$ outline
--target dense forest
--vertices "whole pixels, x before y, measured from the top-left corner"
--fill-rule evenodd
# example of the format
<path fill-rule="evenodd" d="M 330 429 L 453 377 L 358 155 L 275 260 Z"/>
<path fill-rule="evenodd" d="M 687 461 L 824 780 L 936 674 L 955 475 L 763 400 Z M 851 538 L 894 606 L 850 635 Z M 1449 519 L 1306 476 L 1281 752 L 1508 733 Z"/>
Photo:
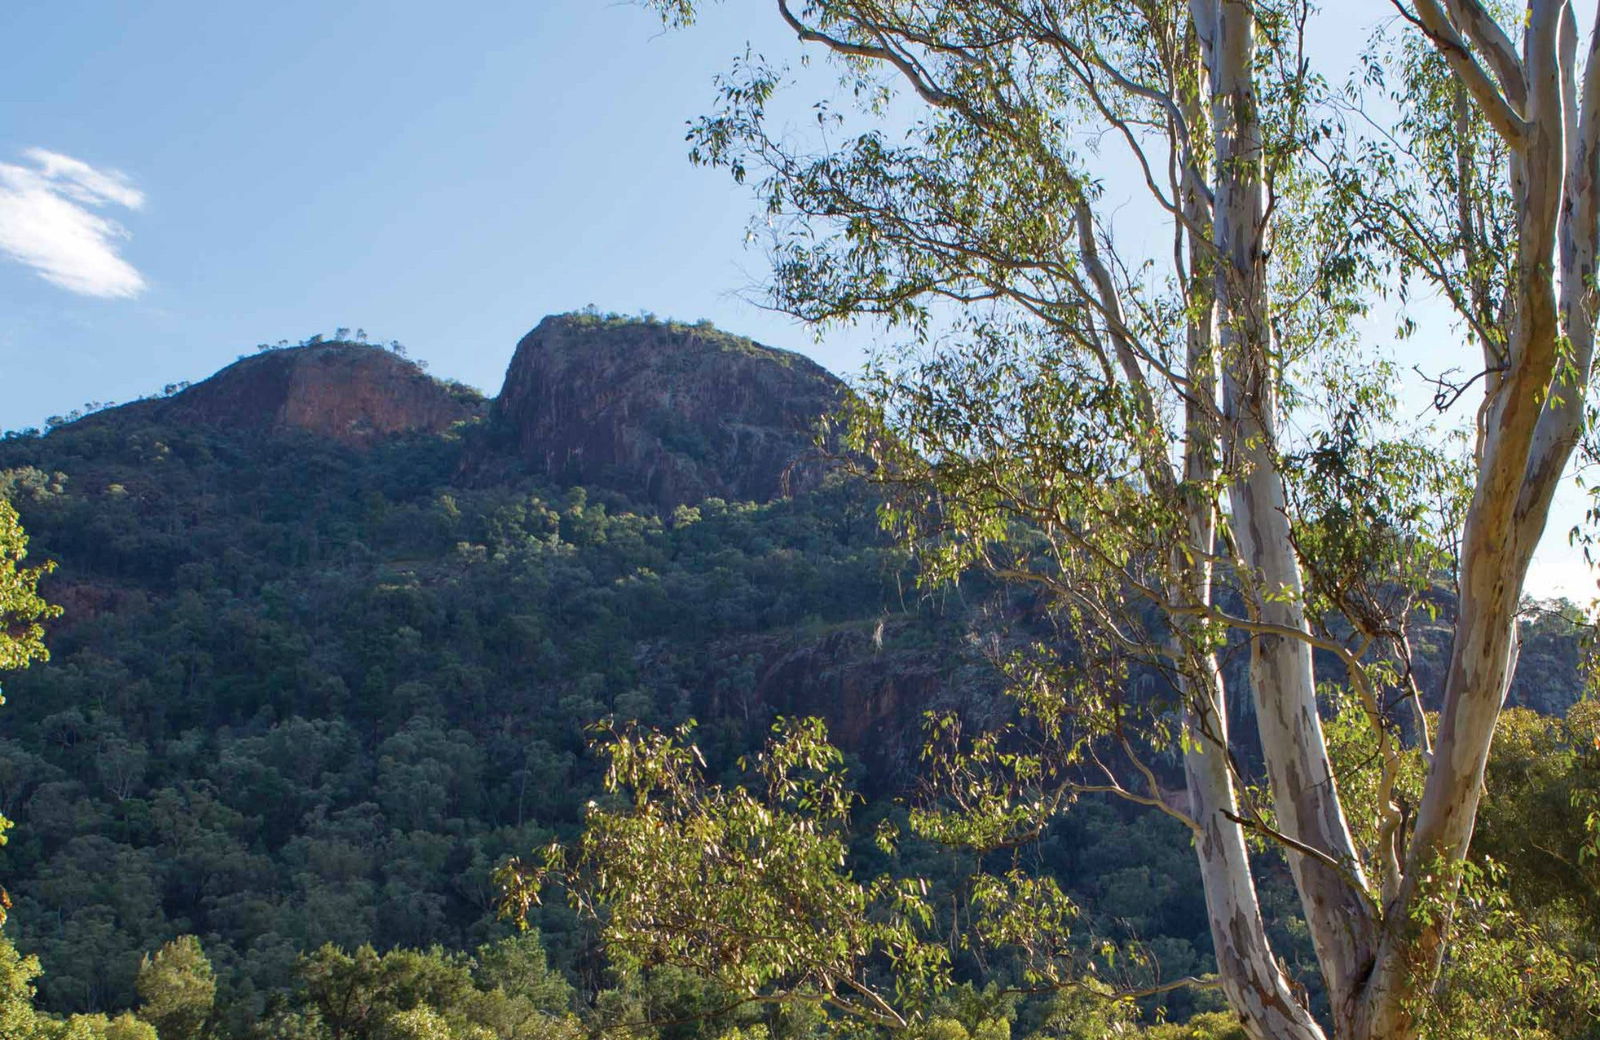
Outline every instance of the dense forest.
<path fill-rule="evenodd" d="M 260 346 L 207 377 L 0 436 L 0 1040 L 1600 1040 L 1600 382 L 1600 0 L 629 0 L 623 3 L 140 5 L 8 4 L 11 145 L 0 157 L 0 282 L 14 424 L 84 397 L 127 396 L 203 369 L 211 348 L 355 307 L 383 311 L 482 393 L 352 329 Z M 497 389 L 480 350 L 538 302 L 599 295 L 755 323 L 854 370 L 848 384 L 810 358 L 696 323 L 584 311 L 545 318 L 517 343 Z"/>
<path fill-rule="evenodd" d="M 66 613 L 49 631 L 50 662 L 7 676 L 0 725 L 0 812 L 18 822 L 0 859 L 12 903 L 0 981 L 0 1035 L 143 1037 L 515 1037 L 576 1035 L 595 1028 L 665 1038 L 812 1034 L 826 1022 L 796 1009 L 711 1014 L 731 1001 L 685 973 L 615 974 L 587 928 L 557 899 L 537 910 L 526 933 L 501 918 L 497 866 L 554 838 L 571 839 L 600 790 L 602 764 L 588 749 L 601 719 L 669 728 L 690 722 L 713 775 L 730 779 L 779 716 L 823 715 L 847 752 L 864 868 L 945 878 L 954 900 L 961 857 L 928 845 L 886 860 L 867 839 L 877 821 L 900 818 L 915 778 L 924 712 L 946 710 L 984 721 L 1010 712 L 984 640 L 1048 624 L 1034 601 L 976 578 L 937 592 L 920 588 L 905 556 L 879 530 L 873 489 L 840 472 L 768 501 L 704 500 L 667 506 L 620 478 L 574 486 L 556 473 L 491 460 L 511 439 L 504 417 L 460 387 L 436 386 L 468 415 L 442 428 L 349 439 L 136 403 L 0 442 L 0 491 L 20 512 L 34 559 L 58 563 L 41 588 Z M 1592 957 L 1600 908 L 1577 851 L 1584 825 L 1573 791 L 1596 783 L 1597 717 L 1580 696 L 1577 615 L 1558 603 L 1530 612 L 1513 703 L 1495 763 L 1478 848 L 1511 867 L 1510 899 Z M 1192 854 L 1162 815 L 1086 797 L 1041 841 L 1037 862 L 1095 916 L 1085 934 L 1140 955 L 1159 978 L 1206 975 L 1211 947 Z M 1141 1021 L 1153 1036 L 1234 1036 L 1219 1000 L 1202 988 L 1111 1006 L 1084 992 L 1032 997 L 1000 992 L 1005 971 L 965 964 L 971 984 L 953 992 L 929 1037 L 1089 1037 Z M 1279 949 L 1310 963 L 1282 861 L 1262 867 Z M 650 323 L 589 322 L 622 342 L 664 334 Z M 693 428 L 679 428 L 672 449 L 715 464 Z"/>

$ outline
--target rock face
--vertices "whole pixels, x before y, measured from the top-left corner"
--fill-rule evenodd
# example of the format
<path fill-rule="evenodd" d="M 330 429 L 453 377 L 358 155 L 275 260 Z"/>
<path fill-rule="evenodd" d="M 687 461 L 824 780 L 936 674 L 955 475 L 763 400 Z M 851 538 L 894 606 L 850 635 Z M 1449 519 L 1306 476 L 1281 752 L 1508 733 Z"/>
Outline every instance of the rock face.
<path fill-rule="evenodd" d="M 715 496 L 733 500 L 765 501 L 813 485 L 824 469 L 815 452 L 813 434 L 818 419 L 842 402 L 844 385 L 811 360 L 701 326 L 622 321 L 585 315 L 548 317 L 519 343 L 492 415 L 503 440 L 499 450 L 512 452 L 519 466 L 561 482 L 611 487 L 665 509 Z"/>
<path fill-rule="evenodd" d="M 967 647 L 930 642 L 927 631 L 912 623 L 880 621 L 877 625 L 853 623 L 815 634 L 784 630 L 731 638 L 711 645 L 706 676 L 691 693 L 698 719 L 744 721 L 747 747 L 764 741 L 772 718 L 820 717 L 826 722 L 831 741 L 866 768 L 851 774 L 867 793 L 903 795 L 918 775 L 917 758 L 926 740 L 925 713 L 955 711 L 970 722 L 998 722 L 1011 706 L 995 668 Z"/>
<path fill-rule="evenodd" d="M 477 414 L 482 406 L 423 373 L 417 366 L 376 346 L 334 343 L 273 350 L 245 358 L 168 399 L 149 403 L 159 419 L 265 432 L 302 431 L 358 447 L 389 435 L 416 432 L 436 433 Z"/>
<path fill-rule="evenodd" d="M 798 718 L 813 716 L 825 719 L 831 739 L 842 749 L 860 758 L 867 768 L 867 778 L 877 791 L 901 790 L 912 779 L 917 751 L 921 747 L 923 714 L 936 705 L 949 706 L 949 674 L 927 653 L 876 650 L 870 637 L 861 631 L 842 631 L 763 656 L 753 689 L 754 700 L 774 716 Z M 731 705 L 719 705 L 732 716 Z"/>

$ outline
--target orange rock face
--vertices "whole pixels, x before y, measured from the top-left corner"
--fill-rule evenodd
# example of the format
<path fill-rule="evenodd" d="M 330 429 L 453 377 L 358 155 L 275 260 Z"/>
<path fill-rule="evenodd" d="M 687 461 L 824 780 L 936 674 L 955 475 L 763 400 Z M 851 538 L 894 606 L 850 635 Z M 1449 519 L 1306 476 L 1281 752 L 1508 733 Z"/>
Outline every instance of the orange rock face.
<path fill-rule="evenodd" d="M 297 429 L 349 445 L 360 446 L 386 436 L 415 432 L 436 433 L 476 414 L 479 407 L 425 374 L 414 365 L 378 347 L 352 344 L 327 344 L 269 351 L 242 360 L 159 404 L 161 419 L 272 432 Z"/>

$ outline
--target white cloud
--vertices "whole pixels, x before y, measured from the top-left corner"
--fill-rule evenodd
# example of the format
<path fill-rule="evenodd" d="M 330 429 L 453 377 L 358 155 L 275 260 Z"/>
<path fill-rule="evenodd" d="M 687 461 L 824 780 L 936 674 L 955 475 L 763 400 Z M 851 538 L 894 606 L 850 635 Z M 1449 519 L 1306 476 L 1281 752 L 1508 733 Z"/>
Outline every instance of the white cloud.
<path fill-rule="evenodd" d="M 118 254 L 118 243 L 130 236 L 119 223 L 94 211 L 109 206 L 138 210 L 144 203 L 144 196 L 120 172 L 99 170 L 77 159 L 34 147 L 23 154 L 26 165 L 0 163 L 0 253 L 30 267 L 49 282 L 73 292 L 100 297 L 132 297 L 143 291 L 146 283 L 138 271 Z"/>

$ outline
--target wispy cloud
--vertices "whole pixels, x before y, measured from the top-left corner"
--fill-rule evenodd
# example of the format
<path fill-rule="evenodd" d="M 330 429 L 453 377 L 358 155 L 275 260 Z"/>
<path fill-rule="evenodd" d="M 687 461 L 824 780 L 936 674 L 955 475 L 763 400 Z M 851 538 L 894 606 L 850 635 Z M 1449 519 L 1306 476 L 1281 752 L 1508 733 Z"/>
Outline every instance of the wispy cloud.
<path fill-rule="evenodd" d="M 138 271 L 118 254 L 119 242 L 130 237 L 125 227 L 95 211 L 110 206 L 136 210 L 142 207 L 145 197 L 117 171 L 100 170 L 74 158 L 34 147 L 23 153 L 23 164 L 0 163 L 0 253 L 32 268 L 47 281 L 73 292 L 100 297 L 132 297 L 143 291 L 146 283 Z"/>

